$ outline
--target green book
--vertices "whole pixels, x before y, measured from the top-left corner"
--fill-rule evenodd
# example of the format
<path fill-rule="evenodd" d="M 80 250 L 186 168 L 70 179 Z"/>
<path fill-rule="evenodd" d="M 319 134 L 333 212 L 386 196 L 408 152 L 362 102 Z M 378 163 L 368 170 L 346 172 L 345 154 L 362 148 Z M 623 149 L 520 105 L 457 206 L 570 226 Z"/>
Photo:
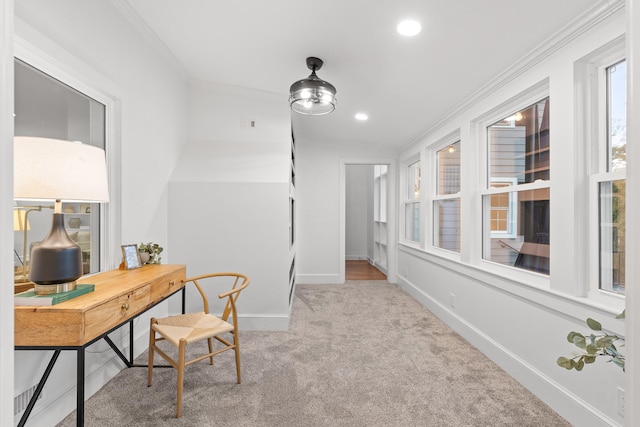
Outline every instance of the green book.
<path fill-rule="evenodd" d="M 57 304 L 77 297 L 88 293 L 94 291 L 94 284 L 78 284 L 76 289 L 70 291 L 47 295 L 36 295 L 33 289 L 19 293 L 14 295 L 14 306 L 48 306 Z"/>

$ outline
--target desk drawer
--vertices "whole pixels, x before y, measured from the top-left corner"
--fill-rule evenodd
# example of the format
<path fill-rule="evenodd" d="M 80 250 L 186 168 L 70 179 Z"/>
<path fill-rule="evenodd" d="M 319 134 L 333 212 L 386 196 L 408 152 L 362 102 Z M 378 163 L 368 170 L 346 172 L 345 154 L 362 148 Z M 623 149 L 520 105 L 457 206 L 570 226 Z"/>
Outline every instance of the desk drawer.
<path fill-rule="evenodd" d="M 177 271 L 162 278 L 162 279 L 154 281 L 151 285 L 150 290 L 150 300 L 152 302 L 161 300 L 182 287 L 183 283 L 182 281 L 185 277 L 185 273 L 183 269 L 182 271 Z"/>
<path fill-rule="evenodd" d="M 145 285 L 126 294 L 108 301 L 91 309 L 85 313 L 85 342 L 90 340 L 100 335 L 106 331 L 124 322 L 128 319 L 145 310 L 149 303 L 150 289 L 150 285 Z"/>

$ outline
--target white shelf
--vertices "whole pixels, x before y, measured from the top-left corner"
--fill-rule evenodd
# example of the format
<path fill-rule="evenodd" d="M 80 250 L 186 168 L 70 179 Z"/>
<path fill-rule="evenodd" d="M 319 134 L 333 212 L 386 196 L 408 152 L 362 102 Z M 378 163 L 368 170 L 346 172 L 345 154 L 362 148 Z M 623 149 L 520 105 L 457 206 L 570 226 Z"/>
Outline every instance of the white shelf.
<path fill-rule="evenodd" d="M 388 253 L 387 248 L 387 237 L 388 233 L 387 218 L 387 212 L 388 208 L 387 199 L 388 176 L 387 178 L 388 169 L 387 165 L 374 165 L 374 201 L 373 250 L 373 259 L 374 265 L 379 266 L 386 270 Z"/>

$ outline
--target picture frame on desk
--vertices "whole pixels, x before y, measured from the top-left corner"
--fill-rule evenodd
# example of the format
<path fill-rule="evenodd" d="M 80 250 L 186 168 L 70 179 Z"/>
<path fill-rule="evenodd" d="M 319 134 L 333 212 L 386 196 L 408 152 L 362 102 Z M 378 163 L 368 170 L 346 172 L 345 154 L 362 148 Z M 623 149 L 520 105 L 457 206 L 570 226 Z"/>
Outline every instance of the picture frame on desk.
<path fill-rule="evenodd" d="M 128 244 L 126 245 L 122 245 L 122 248 L 124 268 L 128 270 L 130 269 L 141 268 L 142 264 L 139 254 L 137 244 Z"/>

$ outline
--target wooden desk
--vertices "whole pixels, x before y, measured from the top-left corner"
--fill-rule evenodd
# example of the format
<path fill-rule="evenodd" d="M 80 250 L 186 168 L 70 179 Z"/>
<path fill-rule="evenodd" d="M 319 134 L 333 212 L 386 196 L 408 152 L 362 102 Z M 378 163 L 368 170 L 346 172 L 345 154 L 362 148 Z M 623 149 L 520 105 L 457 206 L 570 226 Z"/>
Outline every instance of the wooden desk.
<path fill-rule="evenodd" d="M 123 361 L 127 367 L 133 366 L 134 353 L 133 348 L 133 319 L 184 288 L 186 269 L 185 265 L 146 265 L 141 268 L 132 270 L 114 270 L 79 279 L 78 283 L 95 284 L 95 291 L 56 305 L 43 307 L 25 306 L 15 306 L 14 342 L 16 350 L 54 350 L 54 353 L 18 425 L 24 425 L 59 355 L 62 350 L 75 350 L 77 354 L 77 426 L 84 426 L 84 359 L 86 347 L 103 338 Z M 128 322 L 130 326 L 129 343 L 130 356 L 128 360 L 109 338 L 108 334 Z"/>

